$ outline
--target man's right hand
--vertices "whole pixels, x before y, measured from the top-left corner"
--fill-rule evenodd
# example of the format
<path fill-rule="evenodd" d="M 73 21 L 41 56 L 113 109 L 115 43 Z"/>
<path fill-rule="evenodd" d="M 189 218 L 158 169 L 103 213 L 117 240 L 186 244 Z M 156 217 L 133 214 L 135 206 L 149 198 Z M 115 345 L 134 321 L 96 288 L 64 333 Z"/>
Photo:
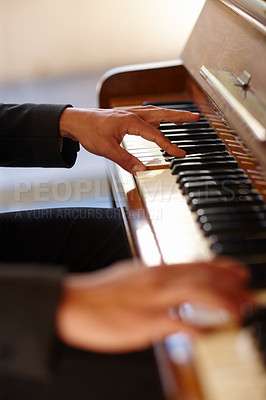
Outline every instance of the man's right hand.
<path fill-rule="evenodd" d="M 140 136 L 159 145 L 159 146 L 170 154 L 177 157 L 184 157 L 186 153 L 176 145 L 171 143 L 157 128 L 161 121 L 170 121 L 179 124 L 186 122 L 194 122 L 199 119 L 200 114 L 187 111 L 168 110 L 151 106 L 117 109 L 96 109 L 66 108 L 63 112 L 60 119 L 59 124 L 60 135 L 78 141 L 88 151 L 97 155 L 103 156 L 113 161 L 132 174 L 145 169 L 143 163 L 120 146 L 121 141 L 126 134 Z"/>

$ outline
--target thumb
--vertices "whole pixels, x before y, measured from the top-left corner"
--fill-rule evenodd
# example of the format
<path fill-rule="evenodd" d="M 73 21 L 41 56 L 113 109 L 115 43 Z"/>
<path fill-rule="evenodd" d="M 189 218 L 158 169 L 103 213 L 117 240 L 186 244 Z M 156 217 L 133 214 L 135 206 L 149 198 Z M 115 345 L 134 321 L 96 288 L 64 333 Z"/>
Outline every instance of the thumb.
<path fill-rule="evenodd" d="M 117 144 L 113 146 L 112 150 L 113 151 L 108 154 L 108 158 L 110 159 L 119 165 L 124 169 L 129 172 L 135 175 L 137 172 L 146 170 L 146 168 L 144 164 L 134 156 Z"/>

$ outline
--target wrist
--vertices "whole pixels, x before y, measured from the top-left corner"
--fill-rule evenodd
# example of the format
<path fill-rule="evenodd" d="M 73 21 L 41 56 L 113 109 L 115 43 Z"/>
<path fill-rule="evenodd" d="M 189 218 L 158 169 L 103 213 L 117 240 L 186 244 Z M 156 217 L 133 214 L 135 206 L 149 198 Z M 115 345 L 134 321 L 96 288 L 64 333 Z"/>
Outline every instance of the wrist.
<path fill-rule="evenodd" d="M 97 310 L 97 300 L 95 303 L 95 290 L 93 290 L 93 285 L 86 281 L 85 288 L 84 285 L 84 277 L 79 277 L 78 275 L 75 277 L 66 276 L 63 283 L 63 288 L 61 300 L 59 302 L 56 313 L 56 331 L 57 335 L 62 342 L 71 346 L 88 350 L 92 350 L 94 341 L 95 330 L 92 329 L 95 322 L 93 316 L 94 314 L 98 315 Z"/>
<path fill-rule="evenodd" d="M 72 298 L 72 292 L 71 287 L 69 288 L 67 284 L 64 282 L 62 295 L 57 308 L 56 315 L 56 331 L 59 338 L 64 342 L 70 344 L 71 340 L 73 324 L 73 315 L 75 315 L 75 302 Z"/>
<path fill-rule="evenodd" d="M 73 126 L 72 128 L 73 123 L 72 123 L 75 112 L 75 109 L 72 107 L 68 107 L 66 108 L 65 108 L 60 117 L 59 122 L 59 137 L 62 138 L 69 138 L 73 140 L 77 140 L 72 134 Z"/>

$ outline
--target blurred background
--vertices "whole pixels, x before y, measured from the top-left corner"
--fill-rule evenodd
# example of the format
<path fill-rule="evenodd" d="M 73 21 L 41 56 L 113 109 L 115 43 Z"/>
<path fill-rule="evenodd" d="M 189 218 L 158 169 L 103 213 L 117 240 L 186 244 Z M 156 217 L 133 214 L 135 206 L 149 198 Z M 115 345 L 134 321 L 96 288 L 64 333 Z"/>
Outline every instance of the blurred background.
<path fill-rule="evenodd" d="M 4 103 L 21 103 L 25 102 L 46 103 L 68 103 L 82 107 L 97 107 L 96 85 L 103 73 L 111 68 L 123 65 L 177 59 L 180 55 L 187 39 L 205 1 L 203 0 L 27 0 L 0 0 L 0 101 Z M 100 158 L 81 151 L 78 161 L 71 170 L 47 169 L 22 169 L 0 168 L 0 212 L 20 209 L 62 206 L 76 206 L 82 200 L 84 206 L 110 206 L 110 198 L 105 169 L 105 162 Z"/>

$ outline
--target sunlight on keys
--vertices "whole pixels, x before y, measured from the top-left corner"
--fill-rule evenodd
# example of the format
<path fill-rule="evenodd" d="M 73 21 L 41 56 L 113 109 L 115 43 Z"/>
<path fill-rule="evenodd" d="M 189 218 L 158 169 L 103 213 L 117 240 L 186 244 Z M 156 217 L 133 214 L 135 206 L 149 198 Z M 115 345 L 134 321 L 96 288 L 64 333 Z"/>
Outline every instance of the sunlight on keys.
<path fill-rule="evenodd" d="M 160 245 L 160 249 L 165 263 L 170 264 L 186 262 L 192 262 L 198 260 L 209 260 L 212 256 L 207 244 L 201 235 L 187 204 L 176 183 L 176 177 L 172 176 L 169 170 L 163 169 L 162 170 L 144 171 L 137 174 L 137 183 L 154 231 Z"/>
<path fill-rule="evenodd" d="M 258 353 L 251 335 L 248 330 L 238 331 L 240 330 L 230 330 L 215 332 L 206 336 L 202 335 L 196 340 L 194 349 L 195 361 L 197 372 L 200 378 L 205 400 L 266 400 L 266 386 L 265 369 L 260 358 L 253 355 Z"/>
<path fill-rule="evenodd" d="M 148 224 L 143 224 L 142 226 L 138 226 L 136 232 L 138 239 L 141 243 L 145 243 L 145 246 L 140 247 L 140 254 L 141 258 L 148 267 L 151 266 L 157 266 L 161 264 L 161 257 L 157 247 L 155 244 L 154 238 L 152 233 L 150 229 L 147 225 Z"/>

